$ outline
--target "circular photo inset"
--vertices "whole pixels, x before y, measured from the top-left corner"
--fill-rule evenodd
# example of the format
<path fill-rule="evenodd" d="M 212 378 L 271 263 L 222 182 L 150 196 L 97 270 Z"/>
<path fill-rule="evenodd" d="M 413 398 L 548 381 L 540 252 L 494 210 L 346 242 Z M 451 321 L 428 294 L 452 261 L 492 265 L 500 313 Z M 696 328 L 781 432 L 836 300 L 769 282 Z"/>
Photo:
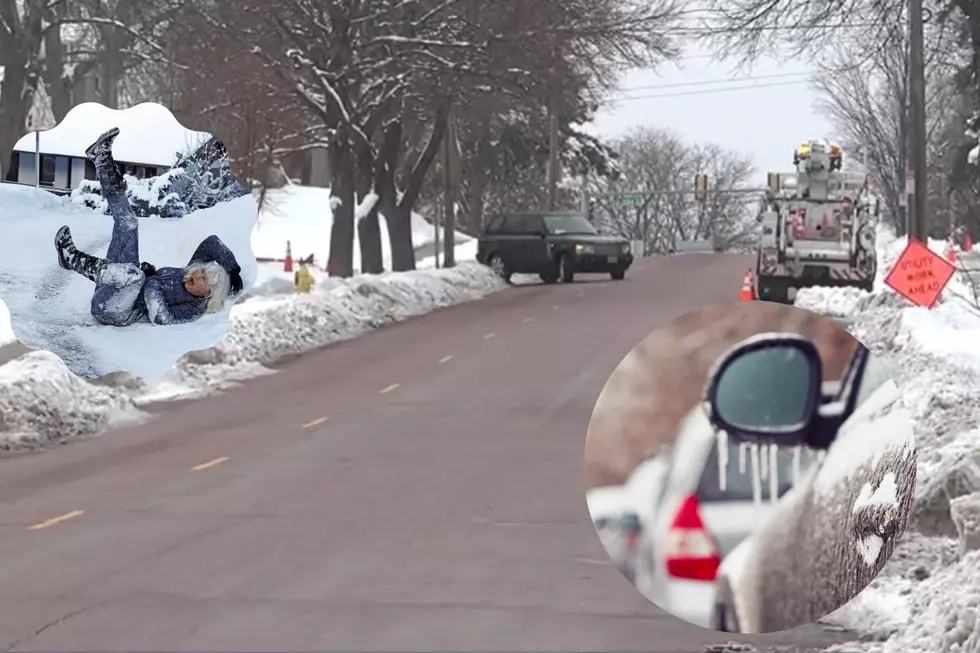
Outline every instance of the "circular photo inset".
<path fill-rule="evenodd" d="M 911 417 L 884 365 L 834 320 L 791 306 L 758 301 L 715 306 L 683 315 L 641 341 L 616 368 L 601 393 L 589 425 L 584 456 L 588 504 L 593 523 L 613 563 L 641 593 L 666 612 L 699 626 L 732 633 L 764 633 L 788 630 L 824 619 L 860 593 L 882 569 L 905 530 L 914 494 L 916 459 Z"/>
<path fill-rule="evenodd" d="M 75 375 L 92 380 L 120 370 L 142 378 L 163 375 L 183 354 L 216 346 L 227 331 L 231 307 L 252 287 L 259 269 L 250 244 L 259 206 L 247 187 L 234 178 L 225 146 L 215 135 L 185 129 L 164 106 L 148 102 L 121 111 L 86 102 L 73 108 L 55 128 L 28 134 L 16 142 L 0 185 L 0 297 L 9 310 L 13 334 L 24 346 L 54 352 Z"/>

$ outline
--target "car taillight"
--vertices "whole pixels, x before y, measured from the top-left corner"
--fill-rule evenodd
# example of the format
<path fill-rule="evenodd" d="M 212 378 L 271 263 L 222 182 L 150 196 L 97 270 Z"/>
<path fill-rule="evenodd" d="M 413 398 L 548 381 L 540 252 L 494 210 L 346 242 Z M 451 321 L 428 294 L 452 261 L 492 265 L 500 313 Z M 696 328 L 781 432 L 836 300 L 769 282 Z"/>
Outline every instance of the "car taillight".
<path fill-rule="evenodd" d="M 711 535 L 705 527 L 700 515 L 699 504 L 695 496 L 688 496 L 682 502 L 667 533 L 665 554 L 667 573 L 674 578 L 709 582 L 715 580 L 721 561 L 718 549 Z"/>

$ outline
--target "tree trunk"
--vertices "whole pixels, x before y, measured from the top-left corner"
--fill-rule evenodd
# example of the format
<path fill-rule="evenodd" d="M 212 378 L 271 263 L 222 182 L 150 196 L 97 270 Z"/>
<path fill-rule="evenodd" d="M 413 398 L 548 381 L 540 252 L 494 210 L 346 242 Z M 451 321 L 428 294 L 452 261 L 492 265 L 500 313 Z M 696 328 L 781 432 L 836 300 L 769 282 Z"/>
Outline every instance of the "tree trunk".
<path fill-rule="evenodd" d="M 379 219 L 378 201 L 370 211 L 357 221 L 357 229 L 362 273 L 377 274 L 384 272 L 383 250 L 382 246 Z M 372 154 L 363 143 L 358 158 L 358 198 L 364 198 L 376 188 L 376 163 Z"/>
<path fill-rule="evenodd" d="M 36 88 L 36 83 L 32 83 L 26 71 L 26 65 L 20 62 L 8 61 L 5 67 L 5 73 L 0 86 L 0 178 L 5 178 L 10 164 L 12 151 L 15 144 L 27 131 L 27 121 Z"/>
<path fill-rule="evenodd" d="M 384 272 L 383 252 L 380 229 L 378 203 L 375 203 L 371 210 L 357 222 L 357 228 L 361 259 L 361 273 L 378 274 Z"/>
<path fill-rule="evenodd" d="M 329 275 L 337 277 L 353 277 L 353 262 L 355 194 L 354 174 L 349 162 L 345 162 L 347 152 L 345 147 L 334 144 L 331 148 L 331 188 L 332 220 L 329 257 L 327 266 Z"/>
<path fill-rule="evenodd" d="M 392 258 L 392 269 L 396 271 L 414 270 L 416 261 L 412 239 L 411 220 L 412 211 L 421 193 L 427 174 L 439 152 L 448 122 L 450 105 L 447 101 L 437 112 L 430 137 L 411 170 L 404 193 L 392 214 L 385 213 L 389 234 Z"/>

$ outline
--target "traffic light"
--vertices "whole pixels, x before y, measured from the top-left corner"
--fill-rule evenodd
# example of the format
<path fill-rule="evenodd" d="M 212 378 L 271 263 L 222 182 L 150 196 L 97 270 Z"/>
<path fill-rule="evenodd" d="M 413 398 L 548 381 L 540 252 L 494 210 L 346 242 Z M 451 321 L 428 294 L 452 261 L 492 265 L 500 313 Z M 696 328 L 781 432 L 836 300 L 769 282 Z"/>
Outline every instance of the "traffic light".
<path fill-rule="evenodd" d="M 708 176 L 703 173 L 697 173 L 695 176 L 695 197 L 699 200 L 703 200 L 707 198 L 708 184 Z"/>

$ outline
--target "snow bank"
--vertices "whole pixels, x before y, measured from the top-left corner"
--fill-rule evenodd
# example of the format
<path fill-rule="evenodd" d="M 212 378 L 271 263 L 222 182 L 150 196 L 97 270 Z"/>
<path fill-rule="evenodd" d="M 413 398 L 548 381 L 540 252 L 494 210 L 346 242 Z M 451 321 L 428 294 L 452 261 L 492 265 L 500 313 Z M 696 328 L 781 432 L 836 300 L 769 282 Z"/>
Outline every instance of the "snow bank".
<path fill-rule="evenodd" d="M 71 375 L 56 356 L 38 351 L 0 368 L 0 448 L 41 447 L 56 440 L 94 434 L 141 417 L 138 407 L 152 401 L 203 396 L 224 390 L 246 379 L 272 372 L 266 366 L 285 358 L 352 338 L 369 330 L 448 306 L 480 298 L 507 286 L 487 268 L 475 263 L 464 263 L 455 268 L 360 276 L 349 279 L 324 278 L 310 295 L 291 295 L 291 286 L 280 290 L 261 286 L 253 289 L 253 297 L 236 305 L 231 313 L 228 333 L 217 346 L 185 355 L 165 377 L 148 382 L 123 374 L 91 384 Z"/>
<path fill-rule="evenodd" d="M 113 225 L 110 218 L 90 209 L 73 205 L 68 199 L 27 187 L 2 183 L 0 192 L 0 294 L 9 311 L 14 334 L 27 347 L 50 350 L 66 361 L 69 368 L 84 378 L 96 378 L 112 372 L 123 370 L 142 377 L 156 377 L 166 373 L 185 352 L 216 346 L 227 330 L 230 306 L 220 313 L 205 316 L 192 323 L 161 328 L 144 322 L 123 328 L 100 326 L 90 315 L 93 282 L 77 274 L 59 268 L 53 242 L 55 234 L 62 225 L 69 225 L 78 249 L 103 257 L 107 249 Z M 253 197 L 246 196 L 172 220 L 153 218 L 140 219 L 140 257 L 159 267 L 169 266 L 184 267 L 202 240 L 214 233 L 237 255 L 246 289 L 255 282 L 258 266 L 250 251 L 250 238 L 258 211 Z"/>
<path fill-rule="evenodd" d="M 870 348 L 888 368 L 914 421 L 918 464 L 916 497 L 907 533 L 879 577 L 848 604 L 828 617 L 828 621 L 859 632 L 874 641 L 850 644 L 838 649 L 873 651 L 877 653 L 966 653 L 980 650 L 980 554 L 971 548 L 977 545 L 977 499 L 980 486 L 980 402 L 976 399 L 980 381 L 980 309 L 968 298 L 973 296 L 968 281 L 958 274 L 944 292 L 939 304 L 932 310 L 914 307 L 880 283 L 905 246 L 905 241 L 892 238 L 880 243 L 879 278 L 872 294 L 816 289 L 800 294 L 800 305 L 815 311 L 836 313 L 850 306 L 848 330 Z M 941 253 L 944 243 L 930 241 L 930 248 Z"/>

